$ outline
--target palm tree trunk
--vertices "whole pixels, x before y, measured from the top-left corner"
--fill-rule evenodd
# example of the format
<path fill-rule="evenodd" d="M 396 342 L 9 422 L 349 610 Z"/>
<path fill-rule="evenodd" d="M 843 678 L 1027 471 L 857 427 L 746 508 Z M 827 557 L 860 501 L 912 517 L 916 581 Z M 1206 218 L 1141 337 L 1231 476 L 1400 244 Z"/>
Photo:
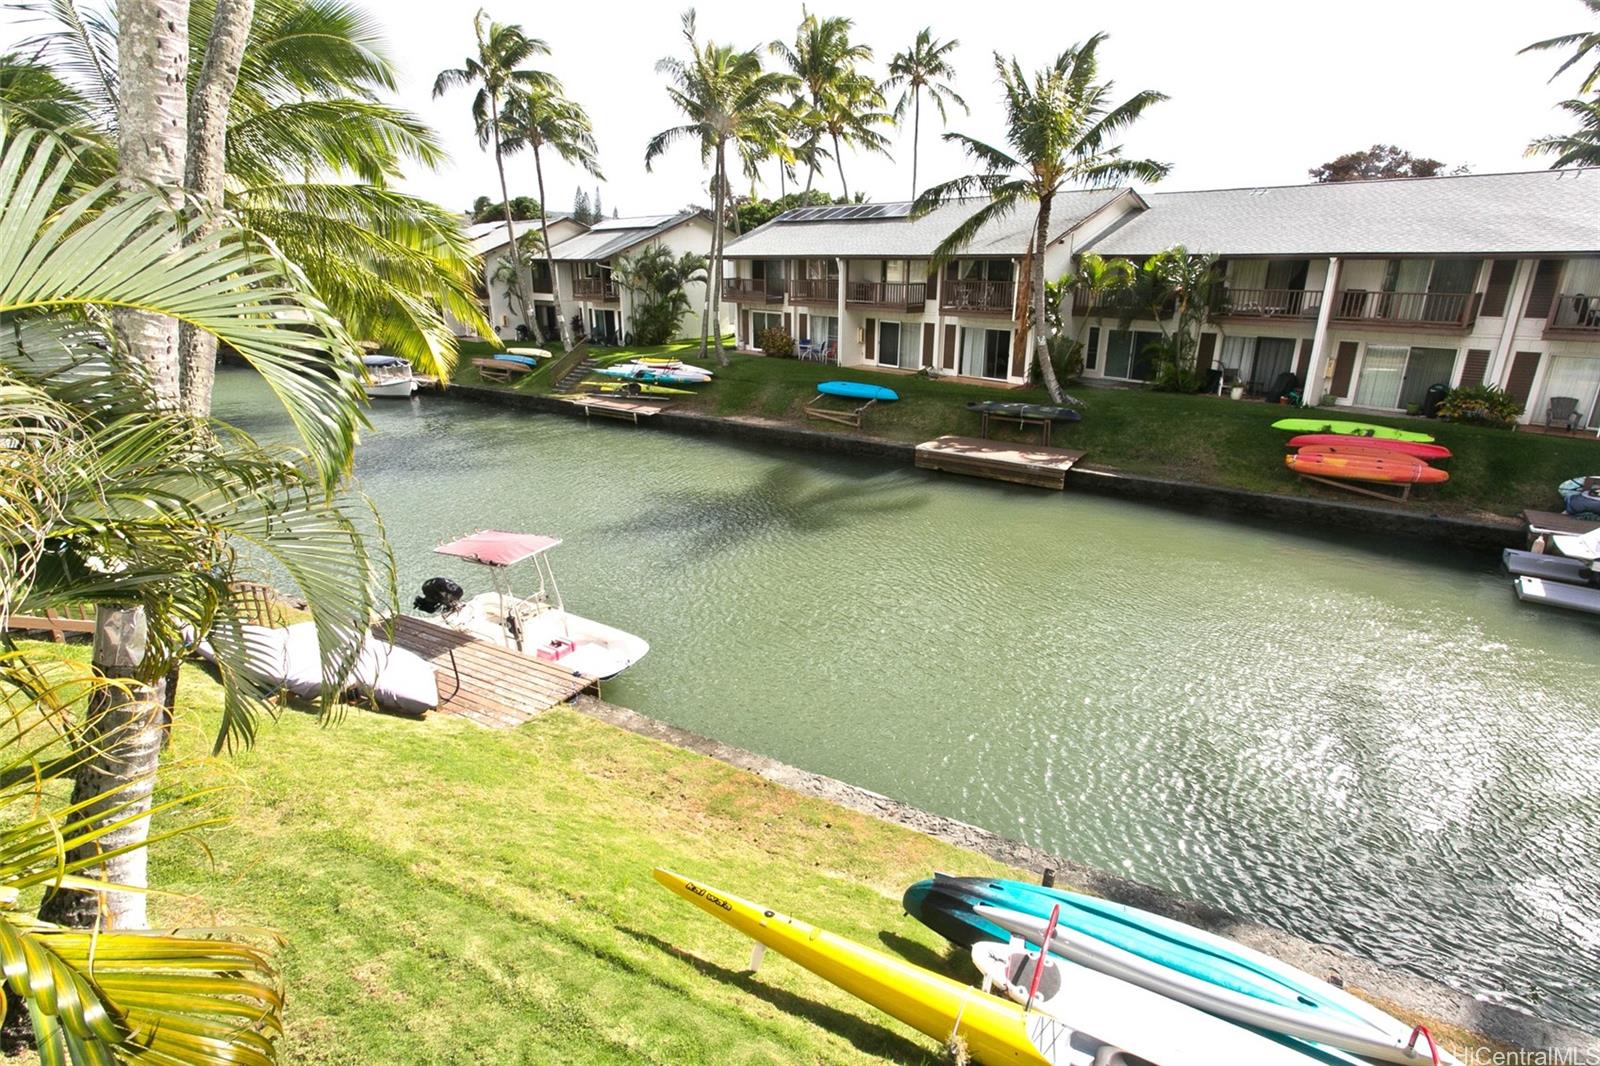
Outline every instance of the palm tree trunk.
<path fill-rule="evenodd" d="M 563 348 L 570 352 L 575 346 L 570 324 L 563 310 L 561 289 L 549 238 L 545 188 L 539 144 L 535 142 L 533 146 L 540 208 L 541 232 L 560 337 Z"/>
<path fill-rule="evenodd" d="M 494 143 L 494 154 L 503 200 L 504 217 L 510 248 L 513 281 L 522 304 L 521 317 L 530 336 L 537 337 L 538 333 L 532 319 L 530 285 L 523 275 L 512 210 L 505 174 L 497 119 L 491 118 L 491 133 Z M 498 115 L 498 100 L 491 96 L 491 104 L 494 114 Z"/>
<path fill-rule="evenodd" d="M 99 675 L 124 682 L 95 691 L 86 714 L 83 748 L 87 758 L 74 775 L 73 802 L 87 804 L 82 814 L 98 824 L 140 816 L 98 839 L 88 856 L 143 843 L 148 834 L 149 811 L 163 738 L 163 684 L 147 685 L 134 680 L 145 657 L 147 630 L 145 614 L 140 606 L 100 605 L 97 610 L 92 662 Z M 146 896 L 140 892 L 111 891 L 96 893 L 61 888 L 48 893 L 39 910 L 41 919 L 74 927 L 94 927 L 98 922 L 111 929 L 146 929 Z M 85 869 L 86 876 L 142 888 L 147 882 L 147 850 L 140 847 Z M 74 852 L 72 859 L 88 857 Z"/>
<path fill-rule="evenodd" d="M 1030 288 L 1032 293 L 1030 319 L 1034 334 L 1034 357 L 1040 369 L 1040 373 L 1053 403 L 1063 403 L 1063 394 L 1050 359 L 1048 344 L 1048 318 L 1045 301 L 1045 250 L 1048 244 L 1048 232 L 1052 197 L 1048 194 L 1040 199 L 1034 244 L 1035 252 L 1031 266 Z"/>
<path fill-rule="evenodd" d="M 711 277 L 707 280 L 711 287 L 711 306 L 710 325 L 716 332 L 715 345 L 718 364 L 726 367 L 730 362 L 724 350 L 724 341 L 720 320 L 720 294 L 722 270 L 723 235 L 723 215 L 725 208 L 725 142 L 719 142 L 716 155 L 716 186 L 714 198 L 715 210 L 713 238 L 713 259 Z"/>
<path fill-rule="evenodd" d="M 217 0 L 202 69 L 191 94 L 185 187 L 213 212 L 223 207 L 227 119 L 253 17 L 254 0 Z M 210 413 L 218 346 L 215 336 L 184 324 L 180 329 L 181 392 L 185 411 L 196 417 Z M 218 228 L 213 215 L 204 214 L 190 241 L 202 240 Z"/>
<path fill-rule="evenodd" d="M 913 143 L 912 194 L 912 200 L 916 200 L 918 184 L 918 152 L 920 132 L 920 86 L 914 88 L 914 120 Z"/>
<path fill-rule="evenodd" d="M 841 182 L 844 200 L 849 203 L 850 196 L 842 162 L 842 155 L 839 134 L 833 134 L 833 141 L 835 148 L 835 159 Z"/>
<path fill-rule="evenodd" d="M 144 189 L 152 186 L 166 191 L 174 208 L 179 207 L 186 152 L 189 0 L 124 0 L 119 6 L 117 115 L 119 174 L 126 187 Z M 120 309 L 114 312 L 114 325 L 133 361 L 145 371 L 158 406 L 174 410 L 182 404 L 179 324 L 175 319 L 143 311 Z"/>

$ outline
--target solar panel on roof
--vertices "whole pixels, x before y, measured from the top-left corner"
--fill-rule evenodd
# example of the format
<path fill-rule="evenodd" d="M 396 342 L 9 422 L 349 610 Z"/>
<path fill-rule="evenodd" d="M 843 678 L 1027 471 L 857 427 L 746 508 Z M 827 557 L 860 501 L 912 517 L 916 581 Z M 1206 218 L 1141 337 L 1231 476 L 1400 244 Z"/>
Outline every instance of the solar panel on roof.
<path fill-rule="evenodd" d="M 782 213 L 773 220 L 779 222 L 838 221 L 909 217 L 912 204 L 903 202 L 881 204 L 847 204 L 796 208 Z"/>

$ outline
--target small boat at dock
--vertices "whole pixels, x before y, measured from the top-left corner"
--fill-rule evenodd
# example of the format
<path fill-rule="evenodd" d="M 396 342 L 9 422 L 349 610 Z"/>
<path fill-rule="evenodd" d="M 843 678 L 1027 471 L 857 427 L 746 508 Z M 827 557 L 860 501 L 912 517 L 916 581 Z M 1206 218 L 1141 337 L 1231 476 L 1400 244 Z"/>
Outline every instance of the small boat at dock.
<path fill-rule="evenodd" d="M 365 390 L 368 398 L 409 398 L 416 390 L 419 384 L 410 363 L 395 356 L 377 353 L 363 356 L 363 363 L 367 372 Z"/>

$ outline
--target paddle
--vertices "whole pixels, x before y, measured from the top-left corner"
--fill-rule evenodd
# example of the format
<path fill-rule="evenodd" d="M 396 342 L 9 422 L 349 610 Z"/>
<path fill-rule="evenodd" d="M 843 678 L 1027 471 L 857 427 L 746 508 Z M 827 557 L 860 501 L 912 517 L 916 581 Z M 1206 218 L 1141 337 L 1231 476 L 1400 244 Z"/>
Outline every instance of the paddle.
<path fill-rule="evenodd" d="M 1060 903 L 1053 905 L 1049 921 L 1041 945 L 1039 955 L 1024 1006 L 1025 1011 L 1032 1006 L 1034 997 L 1040 985 L 1045 964 L 1045 956 L 1056 929 L 1060 914 Z"/>

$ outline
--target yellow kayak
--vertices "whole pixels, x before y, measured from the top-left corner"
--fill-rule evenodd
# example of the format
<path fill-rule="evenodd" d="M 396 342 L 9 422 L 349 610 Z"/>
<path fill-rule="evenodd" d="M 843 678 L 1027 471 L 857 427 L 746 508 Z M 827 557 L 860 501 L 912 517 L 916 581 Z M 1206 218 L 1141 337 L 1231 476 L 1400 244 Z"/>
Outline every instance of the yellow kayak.
<path fill-rule="evenodd" d="M 959 1034 L 975 1061 L 990 1066 L 1016 1063 L 1049 1066 L 1050 1060 L 1038 1052 L 1028 1034 L 1029 1024 L 1050 1029 L 1059 1023 L 1038 1012 L 1025 1016 L 1021 1006 L 875 950 L 854 943 L 803 922 L 658 868 L 653 875 L 662 885 L 741 932 L 868 1003 L 941 1042 Z"/>

